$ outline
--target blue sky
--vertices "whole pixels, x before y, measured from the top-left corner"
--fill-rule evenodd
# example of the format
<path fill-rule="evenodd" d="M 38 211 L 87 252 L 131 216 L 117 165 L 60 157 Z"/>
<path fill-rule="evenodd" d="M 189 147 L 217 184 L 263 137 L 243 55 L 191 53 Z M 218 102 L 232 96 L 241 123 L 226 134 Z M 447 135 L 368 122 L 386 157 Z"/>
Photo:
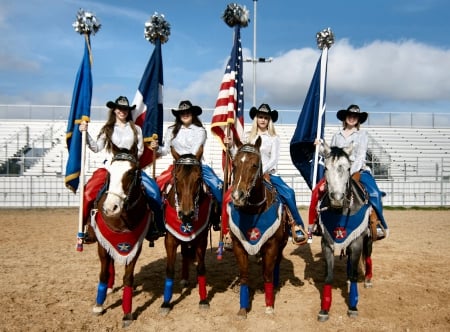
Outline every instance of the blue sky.
<path fill-rule="evenodd" d="M 163 14 L 171 26 L 171 35 L 162 48 L 164 71 L 164 107 L 175 107 L 180 100 L 187 99 L 205 108 L 213 108 L 228 57 L 231 51 L 233 30 L 224 23 L 222 15 L 229 1 L 209 0 L 107 0 L 85 1 L 63 0 L 0 0 L 0 32 L 2 43 L 0 51 L 0 104 L 69 105 L 76 73 L 83 54 L 84 40 L 72 27 L 78 9 L 82 8 L 93 12 L 102 24 L 100 31 L 92 37 L 94 90 L 92 105 L 101 106 L 120 95 L 127 95 L 132 101 L 144 69 L 153 50 L 153 45 L 144 38 L 144 23 L 156 12 Z M 449 20 L 450 4 L 449 0 L 417 0 L 339 1 L 259 0 L 257 4 L 257 57 L 273 57 L 273 62 L 257 64 L 256 104 L 268 103 L 275 109 L 297 110 L 301 108 L 321 51 L 316 46 L 316 33 L 328 27 L 334 31 L 336 42 L 329 51 L 328 64 L 327 109 L 336 110 L 354 103 L 359 104 L 363 110 L 385 112 L 395 111 L 450 112 L 450 25 Z M 253 57 L 253 0 L 238 1 L 250 11 L 250 25 L 241 30 L 242 42 L 245 57 Z M 247 62 L 244 66 L 245 108 L 251 108 L 253 101 L 253 66 Z"/>

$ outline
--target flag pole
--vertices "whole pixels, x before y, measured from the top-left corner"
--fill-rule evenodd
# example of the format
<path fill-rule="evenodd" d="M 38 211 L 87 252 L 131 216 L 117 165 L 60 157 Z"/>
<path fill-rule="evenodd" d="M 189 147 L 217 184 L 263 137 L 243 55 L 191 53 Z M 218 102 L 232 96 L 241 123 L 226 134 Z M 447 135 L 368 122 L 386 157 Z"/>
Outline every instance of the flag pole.
<path fill-rule="evenodd" d="M 318 117 L 316 136 L 316 141 L 322 137 L 322 119 L 325 112 L 326 107 L 326 103 L 324 102 L 325 96 L 325 88 L 327 72 L 327 66 L 328 50 L 334 42 L 334 37 L 333 33 L 329 27 L 317 33 L 316 36 L 318 46 L 322 51 L 321 57 L 320 80 L 319 112 Z M 316 144 L 315 148 L 312 187 L 313 189 L 316 185 L 317 181 L 317 173 L 318 163 L 320 144 Z"/>

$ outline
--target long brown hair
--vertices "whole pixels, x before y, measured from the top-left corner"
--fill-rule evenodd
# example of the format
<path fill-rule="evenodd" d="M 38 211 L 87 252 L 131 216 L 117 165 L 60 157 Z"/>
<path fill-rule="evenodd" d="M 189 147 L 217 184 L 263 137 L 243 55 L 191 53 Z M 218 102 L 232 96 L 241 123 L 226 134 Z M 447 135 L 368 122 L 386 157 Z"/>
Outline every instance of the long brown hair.
<path fill-rule="evenodd" d="M 168 128 L 172 128 L 172 132 L 173 136 L 172 138 L 175 138 L 177 135 L 180 129 L 183 124 L 179 115 L 177 115 L 175 119 L 175 123 Z M 201 121 L 198 117 L 198 116 L 191 113 L 192 115 L 192 124 L 193 124 L 199 127 L 203 127 L 203 125 Z"/>
<path fill-rule="evenodd" d="M 99 138 L 104 133 L 106 138 L 105 149 L 112 154 L 113 150 L 112 135 L 113 135 L 116 119 L 115 109 L 109 109 L 108 119 L 105 124 L 101 129 L 98 135 Z M 134 134 L 134 142 L 132 147 L 130 153 L 137 156 L 137 143 L 138 135 L 136 127 L 132 119 L 131 111 L 129 110 L 126 118 L 126 122 L 128 122 L 132 129 Z"/>

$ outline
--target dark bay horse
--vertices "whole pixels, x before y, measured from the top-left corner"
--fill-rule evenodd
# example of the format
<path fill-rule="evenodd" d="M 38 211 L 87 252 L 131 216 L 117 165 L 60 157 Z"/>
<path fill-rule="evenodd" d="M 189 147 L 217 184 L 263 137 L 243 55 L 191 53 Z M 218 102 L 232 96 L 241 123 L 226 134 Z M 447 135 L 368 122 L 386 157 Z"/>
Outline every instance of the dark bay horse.
<path fill-rule="evenodd" d="M 149 210 L 141 184 L 141 171 L 138 167 L 138 162 L 134 155 L 127 152 L 119 152 L 114 155 L 109 168 L 106 186 L 97 203 L 97 208 L 92 211 L 91 222 L 98 240 L 98 253 L 101 265 L 96 301 L 93 312 L 101 315 L 104 311 L 103 305 L 108 291 L 112 289 L 115 271 L 114 262 L 125 265 L 125 272 L 123 278 L 123 293 L 122 297 L 123 321 L 123 327 L 129 326 L 133 321 L 132 308 L 132 300 L 135 265 L 141 252 L 143 241 L 149 225 Z"/>
<path fill-rule="evenodd" d="M 205 253 L 206 253 L 209 226 L 209 216 L 212 204 L 211 196 L 206 192 L 202 177 L 201 157 L 203 153 L 202 146 L 196 155 L 189 154 L 181 156 L 172 149 L 172 154 L 174 158 L 173 181 L 165 191 L 165 212 L 166 226 L 165 247 L 167 256 L 166 275 L 164 291 L 164 299 L 160 311 L 164 316 L 168 314 L 172 306 L 170 302 L 172 298 L 177 248 L 181 244 L 182 265 L 180 282 L 183 287 L 188 285 L 189 273 L 189 267 L 192 262 L 196 261 L 197 279 L 200 299 L 199 308 L 204 309 L 209 309 L 209 301 L 207 297 L 206 282 Z"/>
<path fill-rule="evenodd" d="M 358 313 L 357 309 L 358 299 L 358 289 L 357 285 L 359 264 L 362 257 L 370 266 L 366 266 L 366 281 L 370 282 L 371 267 L 370 257 L 372 246 L 368 224 L 370 210 L 368 200 L 368 195 L 360 183 L 354 180 L 350 174 L 351 164 L 349 157 L 352 147 L 346 148 L 329 147 L 326 143 L 321 149 L 325 156 L 325 176 L 327 184 L 327 190 L 320 204 L 319 222 L 323 232 L 321 241 L 322 253 L 326 263 L 326 276 L 322 292 L 321 309 L 318 315 L 318 321 L 328 321 L 332 298 L 332 291 L 334 263 L 334 251 L 340 252 L 342 256 L 347 254 L 347 277 L 349 282 L 348 299 L 348 309 L 347 313 L 349 317 L 356 317 Z"/>
<path fill-rule="evenodd" d="M 237 317 L 246 318 L 250 305 L 248 281 L 249 277 L 249 255 L 261 254 L 265 296 L 266 312 L 271 315 L 274 311 L 274 288 L 278 288 L 279 280 L 279 267 L 282 257 L 282 252 L 287 243 L 289 236 L 288 216 L 274 187 L 263 179 L 261 155 L 259 150 L 262 138 L 258 138 L 254 144 L 243 144 L 238 141 L 236 145 L 238 150 L 233 160 L 232 168 L 231 203 L 226 206 L 230 217 L 229 224 L 233 246 L 233 251 L 239 267 L 240 289 L 240 307 Z"/>

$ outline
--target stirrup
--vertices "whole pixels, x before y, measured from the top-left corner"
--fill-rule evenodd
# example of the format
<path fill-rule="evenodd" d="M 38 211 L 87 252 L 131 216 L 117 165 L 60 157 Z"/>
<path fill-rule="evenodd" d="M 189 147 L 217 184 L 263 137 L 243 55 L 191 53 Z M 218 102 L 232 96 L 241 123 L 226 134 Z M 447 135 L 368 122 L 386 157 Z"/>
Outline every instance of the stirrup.
<path fill-rule="evenodd" d="M 295 224 L 295 222 L 294 221 L 291 225 L 291 231 L 292 243 L 296 245 L 303 245 L 307 243 L 308 239 L 308 235 L 306 231 L 300 226 Z"/>

